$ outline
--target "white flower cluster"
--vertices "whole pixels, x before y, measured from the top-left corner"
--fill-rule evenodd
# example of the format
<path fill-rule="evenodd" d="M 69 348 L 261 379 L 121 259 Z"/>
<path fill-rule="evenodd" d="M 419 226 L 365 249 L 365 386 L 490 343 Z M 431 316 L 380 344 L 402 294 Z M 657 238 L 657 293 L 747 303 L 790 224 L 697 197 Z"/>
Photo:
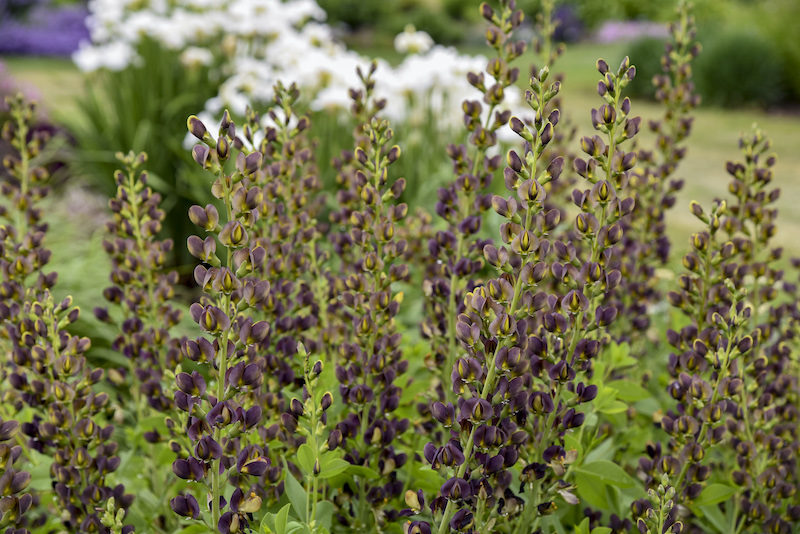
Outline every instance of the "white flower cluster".
<path fill-rule="evenodd" d="M 241 116 L 248 103 L 259 104 L 271 99 L 273 85 L 279 80 L 287 84 L 295 81 L 312 98 L 312 109 L 345 108 L 349 105 L 348 89 L 359 85 L 355 67 L 367 68 L 370 61 L 335 41 L 330 27 L 324 24 L 325 12 L 312 0 L 89 0 L 92 43 L 84 43 L 72 58 L 82 71 L 103 69 L 120 70 L 138 61 L 135 49 L 142 39 L 149 38 L 170 49 L 180 51 L 181 61 L 189 68 L 196 65 L 214 65 L 223 80 L 219 94 L 205 104 L 206 116 L 219 116 L 223 107 Z M 396 68 L 381 60 L 376 76 L 376 95 L 387 98 L 386 116 L 393 120 L 408 120 L 432 110 L 447 124 L 456 124 L 461 120 L 460 101 L 479 96 L 466 80 L 468 71 L 482 71 L 487 59 L 459 54 L 456 49 L 435 45 L 429 36 L 410 27 L 396 38 L 395 47 L 402 52 L 411 54 Z M 520 99 L 520 93 L 510 90 L 505 94 L 512 104 Z"/>
<path fill-rule="evenodd" d="M 417 31 L 413 24 L 406 25 L 405 31 L 396 36 L 394 42 L 394 46 L 397 51 L 404 54 L 413 53 L 426 53 L 435 43 L 428 33 L 421 31 Z"/>

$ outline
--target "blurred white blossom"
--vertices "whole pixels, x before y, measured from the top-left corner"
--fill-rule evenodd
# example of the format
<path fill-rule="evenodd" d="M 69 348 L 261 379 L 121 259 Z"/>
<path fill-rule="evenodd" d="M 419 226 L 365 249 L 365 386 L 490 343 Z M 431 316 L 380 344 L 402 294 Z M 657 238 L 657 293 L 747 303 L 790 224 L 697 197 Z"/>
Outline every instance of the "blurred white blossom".
<path fill-rule="evenodd" d="M 200 47 L 192 46 L 187 48 L 181 53 L 180 58 L 183 65 L 189 68 L 200 65 L 205 66 L 212 65 L 214 57 L 210 50 Z"/>
<path fill-rule="evenodd" d="M 405 27 L 405 31 L 397 35 L 394 40 L 394 47 L 399 53 L 406 54 L 418 54 L 427 52 L 435 43 L 428 33 L 421 31 L 417 31 L 414 25 L 410 24 Z"/>
<path fill-rule="evenodd" d="M 312 109 L 349 108 L 348 89 L 359 85 L 356 68 L 368 69 L 369 60 L 335 41 L 330 27 L 324 23 L 325 13 L 313 0 L 231 0 L 227 2 L 208 0 L 90 0 L 89 26 L 93 43 L 82 46 L 74 56 L 75 63 L 83 72 L 103 69 L 120 70 L 137 61 L 136 47 L 145 38 L 153 39 L 166 48 L 180 52 L 180 59 L 186 65 L 213 65 L 221 82 L 218 95 L 204 105 L 209 116 L 219 116 L 225 107 L 238 116 L 243 114 L 248 104 L 259 106 L 271 100 L 274 84 L 279 80 L 287 84 L 295 81 L 309 98 Z M 410 26 L 395 39 L 395 48 L 410 54 L 396 68 L 381 60 L 376 75 L 376 95 L 389 101 L 384 113 L 392 120 L 417 120 L 434 111 L 444 127 L 461 122 L 461 100 L 479 96 L 466 80 L 468 71 L 481 71 L 486 67 L 487 58 L 462 55 L 456 49 L 435 45 L 429 35 Z M 509 88 L 506 95 L 512 99 L 520 96 Z"/>
<path fill-rule="evenodd" d="M 120 71 L 133 64 L 136 57 L 135 51 L 131 45 L 125 42 L 119 41 L 100 45 L 90 45 L 86 43 L 81 43 L 80 47 L 73 55 L 73 60 L 80 70 L 89 72 L 101 69 L 107 69 L 113 71 Z"/>

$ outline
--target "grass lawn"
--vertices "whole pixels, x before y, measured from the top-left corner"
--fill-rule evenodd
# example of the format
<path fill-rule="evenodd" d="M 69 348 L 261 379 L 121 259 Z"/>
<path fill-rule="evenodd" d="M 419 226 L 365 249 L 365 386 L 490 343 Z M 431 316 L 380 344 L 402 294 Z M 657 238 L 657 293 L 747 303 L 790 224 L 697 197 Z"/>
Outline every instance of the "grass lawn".
<path fill-rule="evenodd" d="M 40 97 L 40 103 L 53 119 L 58 120 L 59 116 L 63 116 L 74 112 L 77 108 L 75 104 L 75 97 L 83 91 L 83 79 L 81 74 L 70 60 L 65 58 L 17 57 L 0 57 L 0 61 L 4 62 L 8 71 L 21 84 L 35 88 L 35 94 Z"/>
<path fill-rule="evenodd" d="M 687 157 L 679 169 L 678 176 L 685 179 L 686 185 L 669 217 L 668 224 L 678 251 L 684 251 L 689 234 L 700 227 L 687 208 L 692 199 L 707 207 L 714 197 L 724 193 L 728 178 L 724 169 L 726 161 L 738 158 L 737 141 L 740 133 L 749 131 L 753 124 L 757 124 L 772 138 L 779 157 L 775 172 L 775 181 L 782 189 L 782 196 L 778 203 L 781 213 L 781 222 L 777 239 L 793 255 L 800 255 L 800 210 L 796 208 L 800 201 L 800 117 L 769 113 L 757 109 L 727 110 L 701 108 L 695 112 L 695 124 Z M 565 72 L 566 78 L 563 87 L 565 114 L 578 124 L 581 135 L 591 134 L 590 109 L 603 103 L 594 90 L 599 76 L 595 69 L 596 58 L 603 57 L 614 66 L 625 54 L 625 44 L 601 45 L 584 43 L 569 46 L 553 70 Z M 12 76 L 22 82 L 35 85 L 46 108 L 55 119 L 75 111 L 74 97 L 83 91 L 83 82 L 80 74 L 68 59 L 41 58 L 2 58 Z M 661 108 L 655 103 L 638 100 L 633 102 L 633 112 L 642 115 L 644 123 L 661 115 Z M 395 63 L 401 58 L 392 50 L 371 49 L 361 51 L 386 57 Z M 471 47 L 465 52 L 485 54 L 491 51 L 485 48 Z M 645 131 L 638 140 L 644 145 L 649 144 L 652 138 Z M 530 54 L 519 64 L 527 64 L 534 57 Z M 527 73 L 523 73 L 523 83 Z"/>

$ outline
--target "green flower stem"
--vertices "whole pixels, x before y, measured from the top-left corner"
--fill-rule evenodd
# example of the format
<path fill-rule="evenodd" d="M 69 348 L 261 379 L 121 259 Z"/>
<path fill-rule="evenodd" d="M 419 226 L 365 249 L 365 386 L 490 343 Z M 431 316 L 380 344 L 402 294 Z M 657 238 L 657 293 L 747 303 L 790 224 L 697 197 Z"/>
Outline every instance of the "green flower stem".
<path fill-rule="evenodd" d="M 227 372 L 228 358 L 228 344 L 232 329 L 228 329 L 219 339 L 219 347 L 217 355 L 218 363 L 217 402 L 223 402 L 225 395 L 225 376 Z M 220 517 L 220 497 L 222 493 L 220 470 L 222 458 L 213 461 L 212 468 L 212 514 L 213 528 L 217 530 Z M 233 220 L 231 189 L 225 182 L 224 170 L 220 170 L 220 176 L 224 189 L 224 198 L 228 222 Z M 220 298 L 221 308 L 226 315 L 231 313 L 231 297 L 229 293 Z M 214 440 L 222 446 L 222 435 L 220 427 L 215 427 L 214 432 Z M 227 266 L 232 266 L 232 251 L 230 247 L 226 247 L 227 253 Z"/>

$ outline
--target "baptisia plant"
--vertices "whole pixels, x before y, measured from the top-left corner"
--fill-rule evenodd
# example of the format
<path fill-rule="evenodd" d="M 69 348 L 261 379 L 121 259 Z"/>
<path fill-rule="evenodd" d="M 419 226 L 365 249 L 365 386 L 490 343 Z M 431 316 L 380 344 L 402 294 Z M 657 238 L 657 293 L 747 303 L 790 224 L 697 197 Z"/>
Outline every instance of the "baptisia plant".
<path fill-rule="evenodd" d="M 796 492 L 797 474 L 794 465 L 795 445 L 799 439 L 793 422 L 798 416 L 798 382 L 790 347 L 796 347 L 796 321 L 798 316 L 796 286 L 782 283 L 783 273 L 778 264 L 784 249 L 772 245 L 777 228 L 778 209 L 774 205 L 780 195 L 780 190 L 772 187 L 774 166 L 777 160 L 775 154 L 770 153 L 771 142 L 760 129 L 754 128 L 752 132 L 741 136 L 739 145 L 744 161 L 728 162 L 726 167 L 731 179 L 729 190 L 732 196 L 729 215 L 722 220 L 722 228 L 728 233 L 738 252 L 741 264 L 736 273 L 737 283 L 746 288 L 752 312 L 754 347 L 746 356 L 738 375 L 742 382 L 742 388 L 736 400 L 736 413 L 726 421 L 731 449 L 735 450 L 737 469 L 732 475 L 737 502 L 742 518 L 736 529 L 742 532 L 755 532 L 765 527 L 772 532 L 789 532 L 800 516 Z"/>
<path fill-rule="evenodd" d="M 637 206 L 630 216 L 624 219 L 625 237 L 621 242 L 620 267 L 624 280 L 620 287 L 617 306 L 621 312 L 617 330 L 621 338 L 634 344 L 633 351 L 638 354 L 644 350 L 647 330 L 650 326 L 652 310 L 664 300 L 655 270 L 662 267 L 669 261 L 670 242 L 666 234 L 666 213 L 676 202 L 675 194 L 683 187 L 683 179 L 673 178 L 687 151 L 686 143 L 692 129 L 693 119 L 689 113 L 700 103 L 700 96 L 694 92 L 692 77 L 692 61 L 700 53 L 700 44 L 695 42 L 696 29 L 691 3 L 682 1 L 677 8 L 677 20 L 670 25 L 671 40 L 665 44 L 665 51 L 661 61 L 663 73 L 654 77 L 653 82 L 656 88 L 656 98 L 664 108 L 664 115 L 658 120 L 649 121 L 647 128 L 657 136 L 653 148 L 638 150 L 638 168 L 631 176 L 630 186 Z"/>
<path fill-rule="evenodd" d="M 241 152 L 234 158 L 235 126 L 226 112 L 215 140 L 197 117 L 189 117 L 188 130 L 202 141 L 192 151 L 195 161 L 217 177 L 211 189 L 213 194 L 224 206 L 223 219 L 214 205 L 193 206 L 189 213 L 191 221 L 208 235 L 204 238 L 192 235 L 187 243 L 190 252 L 204 263 L 195 268 L 194 279 L 205 292 L 200 301 L 191 306 L 191 315 L 204 335 L 185 343 L 182 349 L 186 358 L 205 367 L 212 382 L 210 389 L 203 375 L 197 371 L 176 373 L 175 406 L 186 413 L 183 429 L 186 433 L 173 441 L 173 448 L 181 457 L 173 463 L 173 471 L 179 478 L 201 484 L 209 496 L 202 509 L 192 492 L 172 498 L 171 507 L 178 515 L 202 521 L 211 529 L 222 533 L 237 532 L 248 526 L 250 515 L 260 509 L 262 499 L 253 491 L 245 491 L 239 486 L 247 484 L 247 476 L 262 476 L 270 466 L 262 447 L 247 442 L 247 437 L 261 421 L 262 407 L 245 405 L 248 391 L 261 387 L 263 380 L 262 367 L 247 360 L 248 348 L 262 342 L 269 330 L 269 324 L 263 321 L 256 322 L 241 312 L 264 303 L 269 293 L 270 284 L 256 276 L 267 255 L 262 247 L 251 248 L 248 233 L 258 221 L 261 190 L 243 185 L 243 179 L 259 170 L 263 156 L 259 151 L 246 156 Z M 226 171 L 226 162 L 235 160 L 234 170 Z M 221 247 L 224 263 L 217 254 L 217 244 Z M 229 482 L 236 487 L 229 495 L 227 489 Z"/>
<path fill-rule="evenodd" d="M 187 311 L 199 331 L 189 339 L 177 339 L 176 276 L 164 269 L 172 244 L 158 238 L 164 216 L 141 154 L 123 155 L 104 246 L 112 261 L 111 284 L 102 294 L 111 305 L 96 315 L 116 326 L 113 364 L 89 352 L 90 340 L 69 332 L 80 313 L 72 298 L 55 295 L 42 201 L 49 191 L 41 155 L 46 136 L 31 133 L 32 109 L 16 99 L 2 135 L 11 145 L 0 213 L 0 344 L 5 348 L 0 364 L 0 525 L 11 534 L 50 532 L 128 534 L 133 523 L 143 532 L 305 534 L 490 532 L 500 534 L 792 533 L 800 520 L 797 455 L 800 390 L 798 285 L 785 280 L 777 234 L 775 160 L 763 131 L 742 137 L 740 161 L 728 163 L 729 190 L 709 207 L 690 206 L 700 223 L 666 300 L 677 312 L 656 321 L 651 313 L 663 300 L 653 273 L 670 268 L 664 223 L 679 184 L 672 181 L 687 144 L 695 98 L 690 81 L 690 64 L 697 52 L 688 5 L 682 4 L 658 84 L 665 116 L 649 127 L 658 135 L 652 152 L 633 145 L 642 125 L 624 91 L 637 72 L 626 57 L 616 69 L 598 60 L 600 104 L 590 112 L 593 130 L 575 143 L 559 104 L 562 79 L 550 71 L 562 48 L 553 43 L 553 1 L 545 0 L 535 48 L 543 63 L 532 70 L 524 113 L 509 112 L 523 44 L 513 40 L 524 19 L 513 0 L 503 0 L 498 7 L 480 6 L 495 57 L 464 78 L 481 97 L 456 108 L 466 134 L 446 151 L 455 178 L 438 191 L 437 220 L 423 214 L 415 219 L 401 199 L 407 182 L 396 176 L 401 153 L 395 128 L 389 126 L 379 66 L 354 70 L 361 86 L 341 95 L 356 121 L 351 147 L 332 161 L 336 198 L 322 196 L 323 141 L 317 140 L 297 84 L 274 84 L 263 115 L 242 104 L 236 125 L 228 112 L 213 132 L 195 115 L 188 119 L 193 159 L 209 178 L 214 202 L 188 210 L 198 234 L 187 238 L 187 249 L 201 263 L 192 272 L 198 299 Z M 505 134 L 515 143 L 496 156 Z M 168 504 L 173 512 L 145 515 Z M 491 185 L 501 167 L 503 183 Z M 112 414 L 123 428 L 114 434 Z"/>
<path fill-rule="evenodd" d="M 434 417 L 451 430 L 451 438 L 444 446 L 425 445 L 425 458 L 448 479 L 430 506 L 430 519 L 407 523 L 408 532 L 492 530 L 514 532 L 537 531 L 544 518 L 555 511 L 557 498 L 574 505 L 578 502 L 568 481 L 568 466 L 577 460 L 575 450 L 566 451 L 563 439 L 571 430 L 582 426 L 586 417 L 576 407 L 595 398 L 598 386 L 589 384 L 594 359 L 602 349 L 598 334 L 616 318 L 616 310 L 601 303 L 620 281 L 620 272 L 608 268 L 611 251 L 622 235 L 618 221 L 633 209 L 633 200 L 620 197 L 636 157 L 617 148 L 638 131 L 639 118 L 629 119 L 630 100 L 621 98 L 621 90 L 636 74 L 626 57 L 616 74 L 601 60 L 597 66 L 604 78 L 599 89 L 607 104 L 592 112 L 594 127 L 609 137 L 607 146 L 599 136 L 582 139 L 582 148 L 593 158 L 575 161 L 575 169 L 593 185 L 590 189 L 573 191 L 573 200 L 580 210 L 567 241 L 550 241 L 549 237 L 559 224 L 561 211 L 545 208 L 545 185 L 561 176 L 565 161 L 559 155 L 548 161 L 542 158 L 559 122 L 560 110 L 545 111 L 560 89 L 560 81 L 549 82 L 549 68 L 543 67 L 532 79 L 526 98 L 535 115 L 530 125 L 513 116 L 509 126 L 525 143 L 522 158 L 513 150 L 508 153 L 504 184 L 515 196 L 492 198 L 493 209 L 505 219 L 499 230 L 504 246 L 484 245 L 484 260 L 500 274 L 467 294 L 455 331 L 467 355 L 456 361 L 451 378 L 453 391 L 459 396 L 457 405 L 435 402 L 430 409 Z M 519 493 L 512 489 L 512 468 L 522 459 Z M 422 512 L 418 499 L 409 498 L 412 512 Z M 543 282 L 553 285 L 555 293 L 546 294 Z M 585 244 L 578 249 L 572 242 Z"/>
<path fill-rule="evenodd" d="M 271 505 L 282 497 L 291 474 L 284 475 L 285 459 L 295 457 L 304 440 L 298 431 L 298 419 L 301 415 L 291 401 L 301 396 L 306 370 L 297 350 L 300 345 L 324 355 L 329 353 L 335 325 L 329 329 L 328 304 L 330 297 L 325 268 L 327 253 L 318 244 L 320 238 L 317 217 L 322 206 L 312 141 L 308 136 L 311 126 L 310 118 L 299 111 L 299 90 L 295 84 L 285 86 L 280 82 L 275 85 L 272 105 L 263 116 L 249 109 L 241 137 L 235 140 L 236 146 L 249 156 L 258 152 L 263 153 L 264 162 L 260 169 L 243 180 L 251 195 L 257 195 L 259 221 L 253 227 L 250 235 L 251 247 L 266 250 L 266 256 L 258 274 L 271 281 L 271 290 L 262 304 L 251 313 L 273 325 L 266 337 L 256 346 L 251 347 L 249 358 L 259 363 L 264 379 L 263 387 L 252 391 L 250 402 L 263 408 L 265 425 L 259 429 L 260 444 L 269 444 L 271 464 L 260 487 Z M 295 462 L 288 466 L 299 476 Z"/>
<path fill-rule="evenodd" d="M 501 161 L 500 156 L 487 157 L 487 152 L 497 144 L 497 131 L 508 123 L 512 111 L 504 109 L 505 91 L 518 80 L 519 68 L 510 66 L 513 61 L 525 52 L 524 41 L 513 41 L 513 32 L 523 22 L 523 12 L 515 9 L 515 1 L 501 2 L 501 11 L 497 14 L 486 2 L 481 5 L 481 15 L 491 24 L 486 31 L 486 42 L 496 51 L 496 57 L 488 62 L 485 72 L 467 74 L 468 82 L 483 94 L 482 102 L 475 100 L 465 100 L 462 105 L 468 144 L 449 144 L 448 151 L 456 178 L 449 186 L 440 188 L 437 193 L 436 213 L 448 223 L 447 230 L 438 231 L 428 244 L 430 254 L 428 272 L 423 288 L 427 298 L 427 320 L 422 325 L 422 334 L 433 342 L 428 364 L 431 370 L 440 374 L 440 392 L 438 396 L 452 403 L 455 399 L 452 388 L 448 387 L 449 377 L 459 353 L 455 327 L 458 315 L 463 308 L 464 293 L 476 287 L 475 279 L 482 268 L 482 251 L 485 241 L 479 237 L 484 213 L 490 208 L 492 195 L 487 192 Z"/>
<path fill-rule="evenodd" d="M 267 254 L 259 273 L 271 282 L 271 290 L 262 307 L 263 317 L 274 326 L 270 334 L 259 346 L 266 352 L 266 371 L 277 382 L 269 387 L 272 392 L 294 384 L 295 377 L 303 374 L 302 363 L 295 358 L 297 343 L 303 341 L 313 352 L 320 339 L 329 337 L 323 331 L 327 326 L 327 291 L 324 277 L 320 270 L 325 261 L 324 253 L 318 246 L 317 217 L 321 207 L 321 199 L 318 194 L 321 184 L 317 175 L 312 142 L 307 136 L 312 124 L 309 117 L 298 112 L 299 91 L 295 83 L 288 87 L 279 82 L 274 88 L 275 93 L 273 103 L 263 119 L 252 110 L 248 111 L 242 142 L 253 146 L 253 152 L 262 152 L 264 159 L 263 168 L 247 178 L 247 183 L 253 186 L 263 200 L 258 204 L 259 220 L 253 229 L 251 239 L 253 246 L 261 246 Z"/>
<path fill-rule="evenodd" d="M 338 235 L 335 244 L 342 261 L 340 275 L 334 286 L 341 288 L 340 320 L 345 322 L 345 334 L 338 345 L 335 375 L 339 383 L 339 393 L 347 411 L 331 434 L 329 442 L 333 447 L 341 446 L 345 452 L 344 459 L 353 465 L 371 470 L 379 475 L 373 478 L 362 475 L 345 485 L 340 495 L 340 512 L 351 530 L 369 532 L 383 528 L 396 512 L 383 506 L 402 493 L 403 486 L 396 473 L 408 460 L 407 453 L 399 451 L 396 444 L 408 427 L 408 420 L 394 414 L 400 403 L 401 389 L 396 383 L 409 366 L 401 351 L 402 337 L 394 322 L 404 295 L 396 290 L 396 283 L 408 280 L 409 268 L 402 261 L 407 249 L 407 240 L 397 237 L 397 230 L 407 216 L 408 205 L 394 202 L 406 188 L 404 178 L 390 180 L 389 167 L 400 158 L 400 147 L 391 144 L 394 133 L 388 122 L 376 115 L 384 103 L 373 99 L 377 64 L 373 63 L 368 71 L 357 71 L 364 88 L 350 91 L 354 111 L 366 118 L 357 128 L 357 143 L 350 161 L 348 153 L 339 166 L 339 181 L 345 188 L 338 197 L 347 200 L 331 220 L 345 222 L 347 233 Z"/>
<path fill-rule="evenodd" d="M 133 500 L 133 495 L 125 495 L 123 485 L 112 487 L 107 477 L 119 467 L 118 445 L 112 439 L 114 425 L 105 425 L 109 394 L 94 390 L 104 373 L 89 364 L 84 355 L 92 343 L 90 339 L 71 335 L 65 328 L 78 319 L 80 312 L 69 296 L 58 302 L 50 292 L 57 275 L 42 272 L 50 257 L 50 251 L 43 247 L 47 225 L 42 223 L 42 210 L 37 204 L 49 191 L 45 183 L 48 173 L 34 162 L 47 139 L 28 135 L 35 108 L 18 97 L 9 101 L 13 119 L 3 129 L 4 139 L 11 142 L 18 153 L 5 157 L 4 165 L 17 180 L 3 186 L 6 197 L 13 200 L 14 217 L 4 206 L 4 215 L 15 223 L 3 226 L 3 301 L 0 312 L 5 328 L 5 339 L 10 343 L 9 358 L 4 363 L 4 370 L 16 397 L 29 407 L 21 426 L 22 433 L 28 437 L 27 446 L 51 459 L 50 476 L 60 511 L 57 515 L 64 527 L 73 532 L 108 532 L 96 511 L 113 498 L 122 516 Z M 10 477 L 6 491 L 11 495 L 25 488 L 24 475 L 8 470 L 4 476 Z M 21 514 L 31 501 L 24 499 L 18 502 L 3 500 L 12 510 L 11 519 Z M 19 457 L 19 453 L 6 449 L 11 458 Z M 33 284 L 28 278 L 33 274 L 38 276 Z M 125 527 L 123 532 L 132 532 L 132 527 Z"/>
<path fill-rule="evenodd" d="M 112 382 L 118 387 L 129 387 L 132 400 L 132 408 L 128 414 L 134 422 L 127 429 L 127 438 L 139 451 L 147 478 L 149 494 L 137 504 L 149 504 L 170 486 L 159 473 L 159 457 L 168 454 L 167 441 L 175 436 L 179 414 L 173 402 L 174 371 L 182 359 L 181 350 L 182 340 L 172 333 L 183 313 L 172 304 L 178 279 L 178 272 L 165 270 L 168 255 L 174 246 L 172 240 L 157 240 L 165 214 L 160 208 L 161 196 L 147 185 L 148 173 L 142 169 L 147 159 L 146 153 L 117 155 L 126 168 L 116 172 L 117 195 L 108 202 L 114 218 L 105 225 L 113 238 L 103 241 L 103 247 L 113 263 L 110 278 L 112 285 L 102 292 L 112 309 L 95 307 L 95 316 L 102 321 L 116 326 L 118 334 L 111 347 L 126 357 L 127 369 L 112 369 L 109 374 Z M 157 508 L 158 519 L 153 519 L 154 527 L 166 529 L 177 520 L 162 503 Z M 147 514 L 149 510 L 143 509 L 136 512 Z"/>
<path fill-rule="evenodd" d="M 650 458 L 639 461 L 641 469 L 652 477 L 661 476 L 672 487 L 670 499 L 655 513 L 645 501 L 634 502 L 634 513 L 646 516 L 639 521 L 670 527 L 677 533 L 682 528 L 678 519 L 696 521 L 690 516 L 681 517 L 676 504 L 692 504 L 696 499 L 715 506 L 724 501 L 731 532 L 758 531 L 766 526 L 773 532 L 788 532 L 799 510 L 793 505 L 792 472 L 786 463 L 795 434 L 783 421 L 794 418 L 797 409 L 788 407 L 797 394 L 791 379 L 780 372 L 786 365 L 786 327 L 793 322 L 793 306 L 767 304 L 777 297 L 776 283 L 783 274 L 771 266 L 781 256 L 781 249 L 770 249 L 769 240 L 774 235 L 777 210 L 768 206 L 780 196 L 777 189 L 769 191 L 775 157 L 767 154 L 769 141 L 758 130 L 751 136 L 743 136 L 740 145 L 746 162 L 726 165 L 733 178 L 729 188 L 734 198 L 717 202 L 709 215 L 696 203 L 692 203 L 692 213 L 707 225 L 707 230 L 692 235 L 693 251 L 684 257 L 684 265 L 690 272 L 679 277 L 680 292 L 669 293 L 670 302 L 692 318 L 692 323 L 679 332 L 668 331 L 668 342 L 682 353 L 670 355 L 669 371 L 675 379 L 668 390 L 679 403 L 678 413 L 669 413 L 661 419 L 661 427 L 671 436 L 668 452 L 659 445 L 648 448 Z M 733 484 L 715 482 L 708 458 L 722 457 L 738 466 L 731 476 Z"/>
<path fill-rule="evenodd" d="M 146 153 L 118 155 L 126 170 L 116 172 L 117 196 L 108 203 L 115 218 L 107 224 L 109 232 L 115 234 L 114 239 L 104 241 L 103 246 L 112 261 L 111 286 L 104 291 L 104 297 L 121 309 L 123 318 L 113 348 L 127 357 L 134 401 L 134 416 L 139 424 L 149 411 L 168 412 L 172 407 L 172 397 L 165 390 L 164 371 L 175 369 L 181 359 L 180 340 L 171 337 L 170 330 L 181 321 L 181 312 L 171 304 L 178 279 L 177 271 L 165 272 L 167 257 L 173 246 L 172 240 L 159 241 L 155 237 L 160 231 L 165 212 L 158 207 L 162 197 L 147 185 L 147 173 L 141 170 L 147 159 Z M 107 308 L 96 308 L 95 315 L 105 322 L 114 322 Z M 157 440 L 158 435 L 150 435 L 148 439 Z"/>

